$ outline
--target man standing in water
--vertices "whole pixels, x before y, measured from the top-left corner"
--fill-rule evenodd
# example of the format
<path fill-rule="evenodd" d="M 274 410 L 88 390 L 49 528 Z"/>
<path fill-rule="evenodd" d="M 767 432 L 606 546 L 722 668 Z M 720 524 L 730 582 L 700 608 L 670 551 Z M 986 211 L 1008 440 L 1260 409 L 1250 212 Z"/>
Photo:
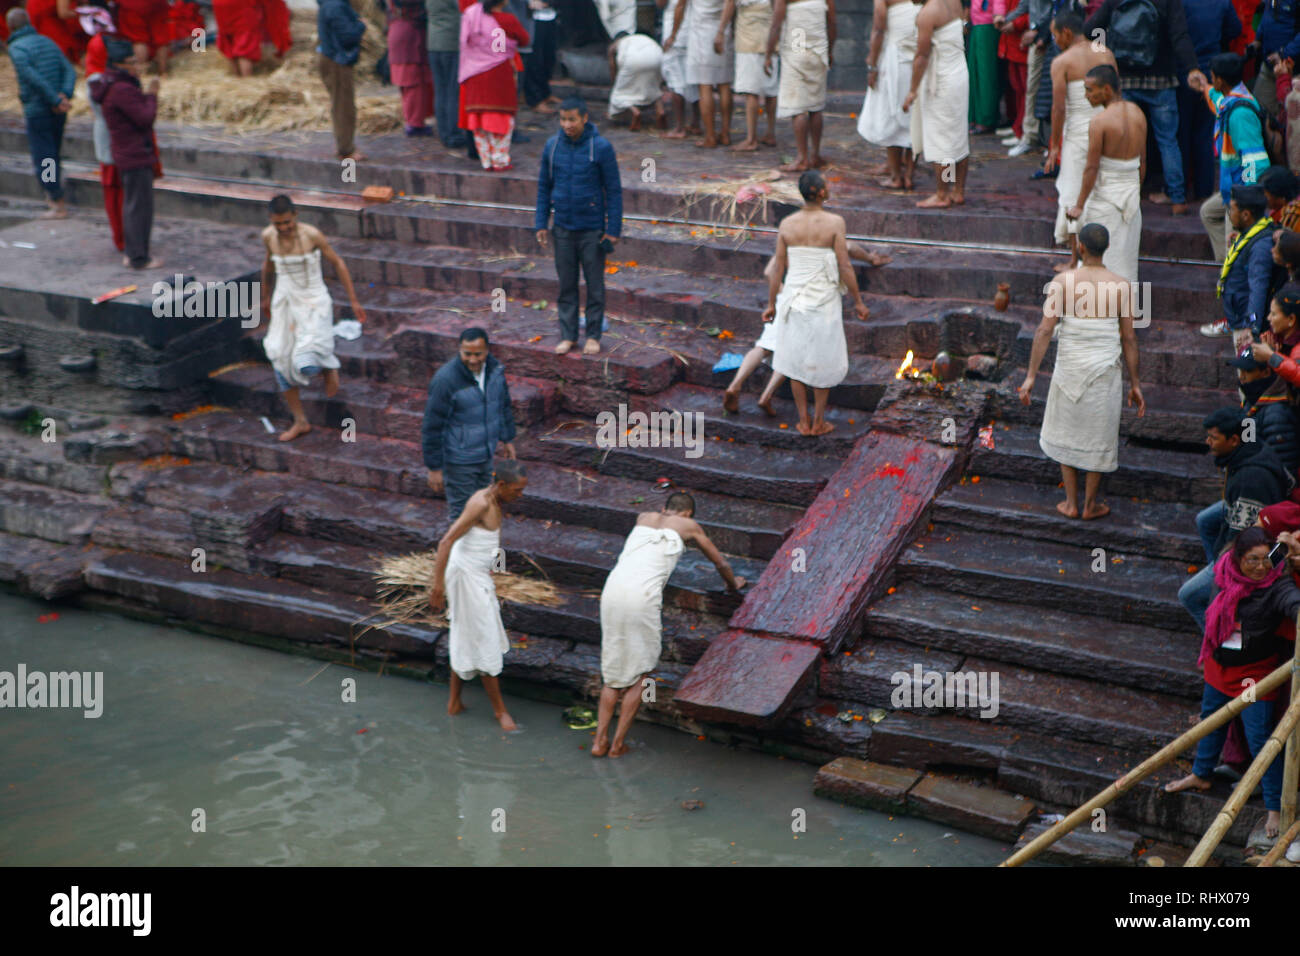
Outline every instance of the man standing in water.
<path fill-rule="evenodd" d="M 916 20 L 917 36 L 909 91 L 903 102 L 902 111 L 911 113 L 911 135 L 914 154 L 934 166 L 936 194 L 915 204 L 923 208 L 943 208 L 963 204 L 966 176 L 969 163 L 969 130 L 967 122 L 969 74 L 964 51 L 962 10 L 959 0 L 926 0 Z"/>
<path fill-rule="evenodd" d="M 772 370 L 789 378 L 798 413 L 798 431 L 807 437 L 825 435 L 835 428 L 823 418 L 830 388 L 841 383 L 848 371 L 848 351 L 842 323 L 842 295 L 845 288 L 854 299 L 856 315 L 865 321 L 869 311 L 862 299 L 848 253 L 844 218 L 823 209 L 830 194 L 823 175 L 810 169 L 800 176 L 799 189 L 806 203 L 803 209 L 782 219 L 778 233 L 775 261 L 769 282 L 769 303 L 763 314 L 763 322 L 775 322 Z M 807 411 L 806 387 L 814 389 L 815 415 L 810 423 Z"/>
<path fill-rule="evenodd" d="M 1102 473 L 1116 471 L 1122 399 L 1121 355 L 1130 378 L 1129 405 L 1136 405 L 1139 418 L 1146 412 L 1138 377 L 1138 347 L 1133 325 L 1130 282 L 1102 265 L 1109 237 L 1105 228 L 1090 222 L 1079 231 L 1076 241 L 1082 266 L 1059 274 L 1049 286 L 1042 319 L 1034 337 L 1026 378 L 1018 392 L 1023 404 L 1029 405 L 1037 374 L 1059 321 L 1060 329 L 1056 358 L 1039 442 L 1044 453 L 1060 464 L 1066 498 L 1056 508 L 1065 517 L 1089 520 L 1106 516 L 1110 509 L 1096 500 Z M 1079 469 L 1085 472 L 1084 505 L 1079 509 L 1077 481 Z"/>
<path fill-rule="evenodd" d="M 334 353 L 334 318 L 332 297 L 324 283 L 320 259 L 329 260 L 346 291 L 357 322 L 364 323 L 365 317 L 347 267 L 318 228 L 297 222 L 295 206 L 287 195 L 279 194 L 269 202 L 271 224 L 261 232 L 266 252 L 261 272 L 261 313 L 270 313 L 270 323 L 263 345 L 293 419 L 291 427 L 279 436 L 279 441 L 290 441 L 311 431 L 298 389 L 309 384 L 311 376 L 323 372 L 326 396 L 333 397 L 339 389 L 339 362 Z"/>
<path fill-rule="evenodd" d="M 453 716 L 465 709 L 461 698 L 462 684 L 479 675 L 501 729 L 510 732 L 518 730 L 503 701 L 498 678 L 503 668 L 503 656 L 510 647 L 500 614 L 500 605 L 490 573 L 500 546 L 500 531 L 503 521 L 503 506 L 520 498 L 528 482 L 523 465 L 514 459 L 498 463 L 492 484 L 472 494 L 463 511 L 438 543 L 428 603 L 435 612 L 447 606 L 449 653 L 451 674 L 448 714 Z"/>
<path fill-rule="evenodd" d="M 686 543 L 694 543 L 714 563 L 730 591 L 737 592 L 745 587 L 745 578 L 736 576 L 725 559 L 693 517 L 696 502 L 688 493 L 678 492 L 669 495 L 661 512 L 641 512 L 601 593 L 601 666 L 603 683 L 598 708 L 598 725 L 591 751 L 592 757 L 620 757 L 628 751 L 624 740 L 640 705 L 644 678 L 658 663 L 662 645 L 661 614 L 664 588 Z M 609 728 L 620 696 L 623 704 L 611 746 Z"/>

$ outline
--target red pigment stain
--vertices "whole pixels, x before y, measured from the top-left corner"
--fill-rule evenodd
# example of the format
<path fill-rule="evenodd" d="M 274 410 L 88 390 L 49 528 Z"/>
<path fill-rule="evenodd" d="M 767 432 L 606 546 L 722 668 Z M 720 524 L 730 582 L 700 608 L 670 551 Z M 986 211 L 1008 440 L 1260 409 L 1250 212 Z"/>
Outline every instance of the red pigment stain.
<path fill-rule="evenodd" d="M 781 660 L 783 663 L 792 660 L 793 654 L 787 652 L 782 655 Z"/>
<path fill-rule="evenodd" d="M 904 459 L 904 464 L 914 464 L 920 461 L 920 449 L 915 449 Z"/>

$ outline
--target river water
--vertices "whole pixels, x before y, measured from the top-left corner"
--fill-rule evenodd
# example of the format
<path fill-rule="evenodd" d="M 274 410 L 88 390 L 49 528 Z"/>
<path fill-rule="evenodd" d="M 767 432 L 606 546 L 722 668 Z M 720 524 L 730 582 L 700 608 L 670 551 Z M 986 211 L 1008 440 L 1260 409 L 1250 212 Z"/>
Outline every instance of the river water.
<path fill-rule="evenodd" d="M 813 765 L 705 743 L 680 732 L 638 723 L 631 734 L 637 749 L 615 761 L 589 757 L 590 733 L 565 727 L 559 706 L 507 697 L 522 734 L 502 735 L 477 684 L 466 689 L 467 712 L 453 719 L 446 715 L 447 686 L 376 674 L 109 615 L 52 607 L 0 592 L 0 672 L 100 671 L 103 675 L 102 714 L 95 719 L 73 709 L 0 709 L 0 864 L 57 865 L 785 865 L 991 865 L 1006 857 L 1004 844 L 917 819 L 863 811 L 812 796 Z M 356 702 L 343 702 L 342 681 L 356 681 Z M 807 819 L 803 833 L 791 829 L 799 809 Z M 683 801 L 702 801 L 703 808 L 683 810 Z"/>

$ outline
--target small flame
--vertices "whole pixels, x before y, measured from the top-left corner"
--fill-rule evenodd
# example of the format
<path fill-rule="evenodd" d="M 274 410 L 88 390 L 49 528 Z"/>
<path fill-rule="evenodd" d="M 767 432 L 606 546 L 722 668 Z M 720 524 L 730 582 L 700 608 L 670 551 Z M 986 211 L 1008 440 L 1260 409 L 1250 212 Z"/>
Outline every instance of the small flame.
<path fill-rule="evenodd" d="M 902 379 L 909 370 L 913 371 L 917 370 L 913 363 L 914 354 L 912 350 L 908 350 L 906 356 L 896 373 L 895 378 Z"/>

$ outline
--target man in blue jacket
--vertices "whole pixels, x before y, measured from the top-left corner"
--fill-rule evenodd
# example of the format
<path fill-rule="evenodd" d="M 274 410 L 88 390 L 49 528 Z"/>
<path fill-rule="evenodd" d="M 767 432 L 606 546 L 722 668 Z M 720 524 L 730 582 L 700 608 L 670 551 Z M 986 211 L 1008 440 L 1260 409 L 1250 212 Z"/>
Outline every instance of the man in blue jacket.
<path fill-rule="evenodd" d="M 1255 41 L 1247 50 L 1248 56 L 1252 53 L 1262 61 L 1252 92 L 1266 115 L 1277 116 L 1281 107 L 1276 94 L 1276 68 L 1288 57 L 1300 63 L 1300 26 L 1297 22 L 1297 10 L 1300 5 L 1296 0 L 1264 0 L 1261 6 L 1263 11 L 1257 28 Z"/>
<path fill-rule="evenodd" d="M 488 334 L 483 328 L 471 327 L 460 333 L 458 356 L 444 364 L 431 378 L 422 429 L 423 460 L 429 471 L 428 486 L 435 492 L 445 492 L 449 521 L 455 522 L 474 492 L 491 484 L 493 455 L 500 441 L 504 458 L 516 458 L 513 442 L 515 431 L 510 395 L 503 365 L 489 354 Z"/>
<path fill-rule="evenodd" d="M 1285 278 L 1283 270 L 1272 259 L 1273 233 L 1277 227 L 1268 216 L 1263 186 L 1243 185 L 1232 186 L 1228 216 L 1238 235 L 1226 254 L 1216 292 L 1222 302 L 1224 320 L 1200 328 L 1205 336 L 1233 333 L 1235 351 L 1249 343 L 1250 333 L 1259 332 L 1265 323 L 1272 294 Z"/>
<path fill-rule="evenodd" d="M 67 214 L 61 178 L 60 153 L 65 124 L 75 87 L 76 71 L 53 40 L 40 34 L 31 26 L 27 12 L 20 7 L 8 11 L 5 19 L 10 32 L 8 47 L 18 80 L 31 156 L 37 177 L 47 195 L 48 211 L 40 218 L 65 218 Z"/>
<path fill-rule="evenodd" d="M 318 65 L 321 78 L 329 94 L 331 103 L 331 120 L 339 159 L 359 160 L 366 158 L 355 150 L 356 113 L 353 70 L 360 53 L 360 42 L 367 26 L 347 0 L 318 0 Z"/>
<path fill-rule="evenodd" d="M 597 354 L 604 321 L 605 290 L 604 285 L 605 256 L 612 251 L 621 234 L 622 208 L 621 182 L 614 148 L 588 120 L 586 102 L 575 96 L 562 101 L 559 112 L 561 131 L 553 135 L 544 146 L 540 165 L 535 220 L 538 244 L 545 250 L 548 242 L 548 225 L 554 212 L 554 255 L 559 284 L 558 308 L 562 339 L 554 351 L 565 355 L 576 343 L 578 335 L 578 275 L 580 265 L 587 285 L 585 354 Z"/>

